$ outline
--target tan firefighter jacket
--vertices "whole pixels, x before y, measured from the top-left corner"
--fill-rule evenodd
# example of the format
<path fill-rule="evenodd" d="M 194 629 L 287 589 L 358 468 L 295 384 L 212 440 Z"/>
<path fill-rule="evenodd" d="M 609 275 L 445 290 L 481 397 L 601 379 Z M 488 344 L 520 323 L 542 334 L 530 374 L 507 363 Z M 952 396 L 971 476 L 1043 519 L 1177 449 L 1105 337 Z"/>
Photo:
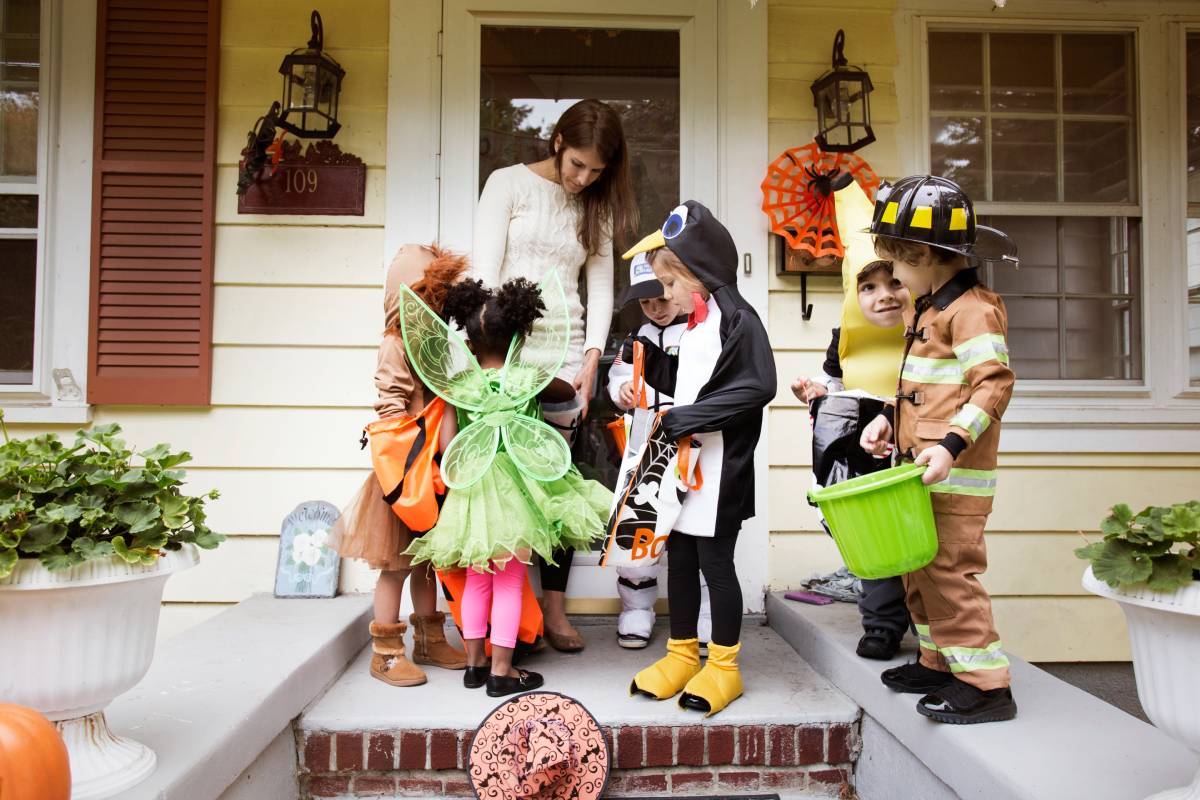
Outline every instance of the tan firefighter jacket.
<path fill-rule="evenodd" d="M 904 313 L 912 341 L 902 365 L 895 411 L 897 446 L 908 459 L 926 448 L 942 443 L 957 457 L 946 481 L 931 486 L 934 512 L 957 514 L 990 514 L 996 485 L 997 454 L 1001 419 L 1011 397 L 1015 377 L 1009 366 L 1006 309 L 1000 297 L 979 283 L 976 269 L 966 269 Z"/>

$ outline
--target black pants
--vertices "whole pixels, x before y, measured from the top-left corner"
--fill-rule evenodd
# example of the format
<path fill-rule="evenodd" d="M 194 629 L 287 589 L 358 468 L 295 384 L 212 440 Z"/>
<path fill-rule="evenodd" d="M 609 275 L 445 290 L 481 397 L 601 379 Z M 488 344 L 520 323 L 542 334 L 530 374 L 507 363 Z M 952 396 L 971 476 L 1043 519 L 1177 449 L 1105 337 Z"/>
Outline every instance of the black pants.
<path fill-rule="evenodd" d="M 862 593 L 859 598 L 858 603 L 864 629 L 871 628 L 886 629 L 902 637 L 911 625 L 906 603 L 906 594 L 901 577 L 892 577 L 881 579 L 862 579 Z"/>
<path fill-rule="evenodd" d="M 742 595 L 734 564 L 734 553 L 737 535 L 702 537 L 672 532 L 667 540 L 670 634 L 672 639 L 691 639 L 697 637 L 697 623 L 701 602 L 699 575 L 702 571 L 708 586 L 712 621 L 712 643 L 723 646 L 733 646 L 740 641 L 743 605 Z"/>
<path fill-rule="evenodd" d="M 567 587 L 574 553 L 573 549 L 560 549 L 553 552 L 554 559 L 558 565 L 552 565 L 542 560 L 539 568 L 542 591 L 552 591 L 565 592 Z"/>

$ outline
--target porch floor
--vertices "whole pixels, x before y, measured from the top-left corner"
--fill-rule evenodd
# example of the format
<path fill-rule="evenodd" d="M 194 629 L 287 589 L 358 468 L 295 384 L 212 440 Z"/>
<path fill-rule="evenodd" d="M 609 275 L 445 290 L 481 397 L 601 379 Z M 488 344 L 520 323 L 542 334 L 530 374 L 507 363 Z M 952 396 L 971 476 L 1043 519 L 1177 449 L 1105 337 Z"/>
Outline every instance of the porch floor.
<path fill-rule="evenodd" d="M 857 705 L 804 662 L 786 641 L 760 619 L 748 619 L 743 631 L 742 670 L 747 693 L 711 719 L 679 708 L 675 702 L 628 696 L 628 686 L 634 673 L 660 656 L 667 638 L 666 621 L 659 621 L 650 647 L 636 652 L 617 646 L 614 618 L 575 620 L 588 648 L 581 654 L 564 654 L 549 650 L 528 657 L 521 665 L 545 675 L 545 689 L 574 697 L 588 708 L 603 728 L 613 757 L 606 797 L 741 795 L 754 792 L 777 793 L 781 797 L 839 797 L 851 783 L 859 748 Z M 345 673 L 296 722 L 302 797 L 472 797 L 466 771 L 471 740 L 480 722 L 503 701 L 462 687 L 461 673 L 427 668 L 428 684 L 412 688 L 391 688 L 369 676 L 369 647 L 351 661 Z"/>

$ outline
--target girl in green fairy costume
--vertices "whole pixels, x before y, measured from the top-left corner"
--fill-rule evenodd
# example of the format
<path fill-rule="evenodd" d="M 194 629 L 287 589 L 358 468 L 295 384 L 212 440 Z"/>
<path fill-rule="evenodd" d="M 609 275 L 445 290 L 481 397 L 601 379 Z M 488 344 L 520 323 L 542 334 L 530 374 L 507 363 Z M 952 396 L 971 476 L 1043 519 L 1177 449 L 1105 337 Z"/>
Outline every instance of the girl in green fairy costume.
<path fill-rule="evenodd" d="M 465 281 L 449 289 L 443 308 L 446 318 L 466 329 L 466 341 L 410 291 L 401 295 L 401 322 L 408 358 L 427 387 L 457 408 L 457 425 L 443 424 L 443 437 L 451 436 L 441 463 L 442 478 L 450 490 L 436 526 L 407 549 L 414 562 L 429 561 L 439 570 L 467 568 L 461 611 L 468 665 L 463 684 L 473 689 L 486 683 L 489 696 L 498 696 L 534 689 L 543 683 L 540 675 L 511 667 L 520 616 L 526 568 L 534 553 L 551 562 L 556 548 L 582 549 L 603 535 L 612 496 L 601 484 L 584 479 L 574 467 L 564 438 L 541 420 L 540 400 L 551 402 L 575 390 L 557 377 L 569 342 L 570 326 L 564 295 L 555 272 L 539 287 L 524 279 L 514 279 L 493 292 L 477 281 Z M 485 666 L 484 639 L 490 633 L 492 656 L 490 673 Z"/>

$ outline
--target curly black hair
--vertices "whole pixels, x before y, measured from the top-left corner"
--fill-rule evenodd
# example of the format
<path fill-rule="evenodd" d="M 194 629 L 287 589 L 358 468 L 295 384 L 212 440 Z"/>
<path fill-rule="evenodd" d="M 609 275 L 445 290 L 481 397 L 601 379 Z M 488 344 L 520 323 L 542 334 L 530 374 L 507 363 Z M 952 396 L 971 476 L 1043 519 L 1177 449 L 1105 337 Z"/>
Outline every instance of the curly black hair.
<path fill-rule="evenodd" d="M 494 291 L 483 286 L 481 281 L 469 280 L 456 284 L 447 293 L 443 306 L 445 317 L 463 326 L 472 345 L 478 353 L 505 353 L 515 335 L 527 336 L 531 333 L 535 321 L 541 317 L 546 308 L 539 289 L 535 284 L 525 278 L 517 278 L 507 282 Z"/>

